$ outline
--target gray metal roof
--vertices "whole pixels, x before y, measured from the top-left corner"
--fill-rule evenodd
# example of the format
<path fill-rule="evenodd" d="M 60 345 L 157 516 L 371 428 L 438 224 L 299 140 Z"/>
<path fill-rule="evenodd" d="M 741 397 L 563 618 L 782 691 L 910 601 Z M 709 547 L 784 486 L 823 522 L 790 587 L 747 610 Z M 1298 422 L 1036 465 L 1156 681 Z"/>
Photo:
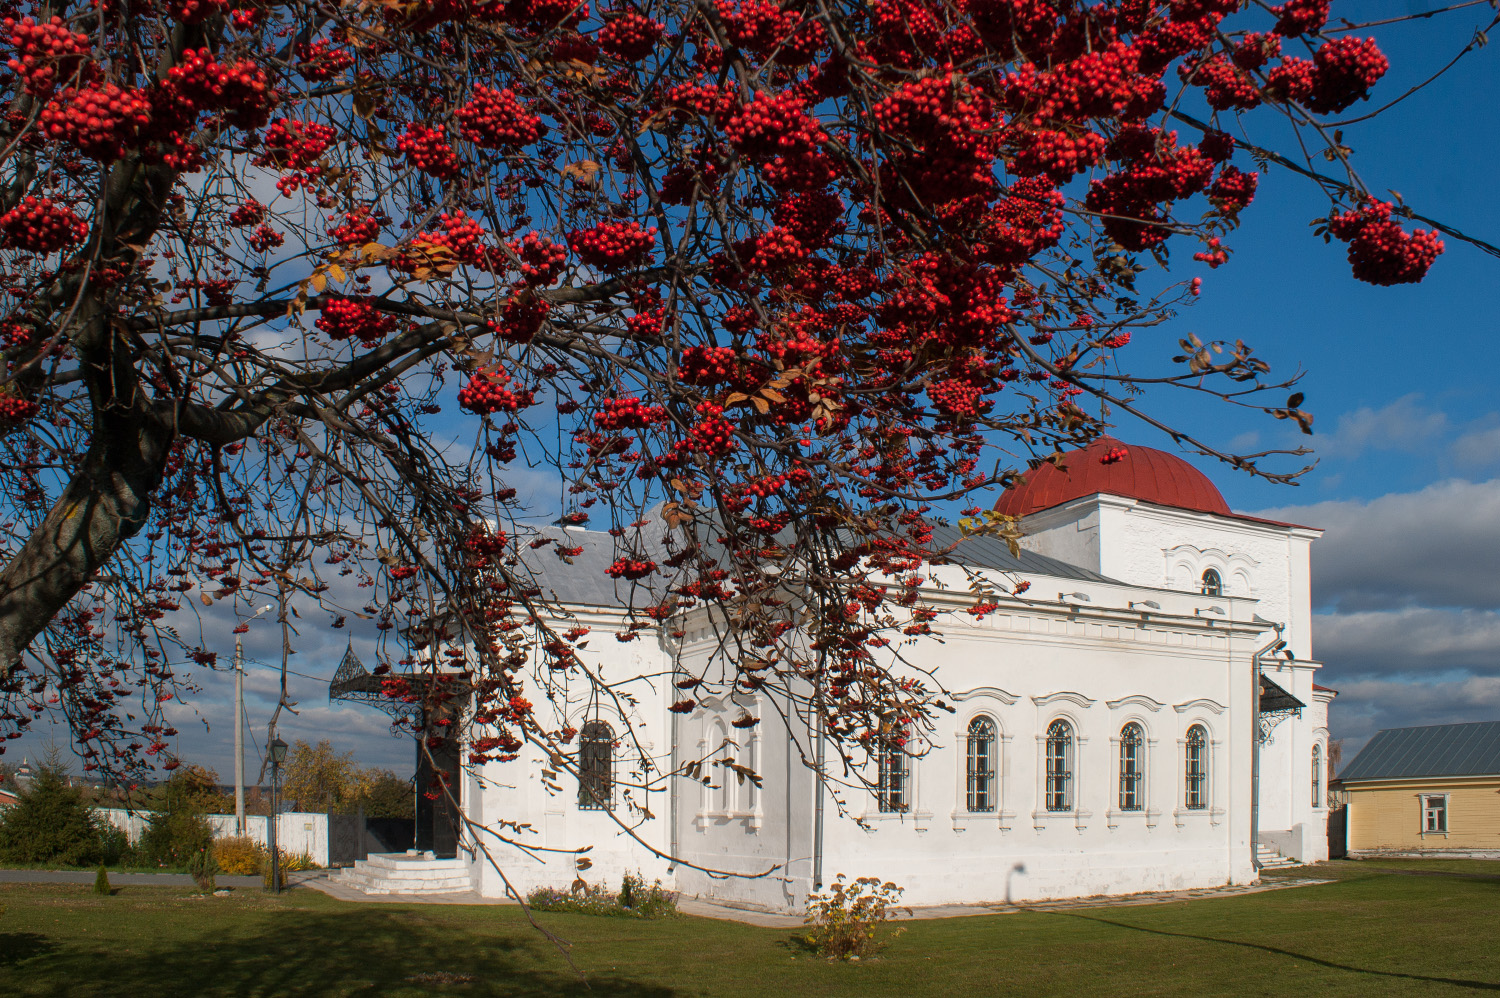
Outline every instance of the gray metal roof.
<path fill-rule="evenodd" d="M 649 524 L 618 539 L 603 531 L 553 526 L 517 538 L 520 549 L 544 537 L 556 538 L 554 543 L 525 553 L 526 567 L 542 598 L 569 605 L 608 607 L 646 607 L 662 600 L 671 584 L 659 574 L 634 582 L 612 580 L 604 573 L 623 550 L 661 563 L 669 555 L 663 540 L 667 532 L 655 509 L 642 518 Z M 933 549 L 953 549 L 942 559 L 948 563 L 988 569 L 1050 576 L 1078 581 L 1113 583 L 1110 579 L 1092 571 L 1023 549 L 1016 557 L 1002 540 L 984 536 L 964 536 L 957 527 L 938 525 L 933 528 Z M 557 547 L 584 548 L 568 562 L 555 556 Z M 707 542 L 704 550 L 713 558 L 723 553 L 713 542 Z"/>
<path fill-rule="evenodd" d="M 1450 777 L 1500 774 L 1500 721 L 1388 729 L 1378 732 L 1340 773 L 1338 779 L 1345 782 L 1426 777 Z"/>
<path fill-rule="evenodd" d="M 933 546 L 939 550 L 954 547 L 945 560 L 950 563 L 975 567 L 1043 575 L 1076 580 L 1119 584 L 1113 580 L 1087 569 L 1024 549 L 1014 556 L 1003 541 L 990 536 L 974 535 L 965 536 L 957 527 L 946 525 L 934 525 L 933 530 Z"/>

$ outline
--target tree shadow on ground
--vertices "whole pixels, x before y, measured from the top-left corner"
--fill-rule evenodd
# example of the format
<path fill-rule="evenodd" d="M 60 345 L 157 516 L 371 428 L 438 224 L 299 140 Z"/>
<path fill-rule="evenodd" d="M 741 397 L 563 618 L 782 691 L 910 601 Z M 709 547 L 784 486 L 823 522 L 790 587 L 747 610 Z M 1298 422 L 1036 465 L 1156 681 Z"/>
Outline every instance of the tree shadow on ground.
<path fill-rule="evenodd" d="M 23 961 L 51 953 L 57 947 L 46 937 L 37 933 L 22 932 L 20 933 L 0 933 L 0 968 L 11 967 Z"/>
<path fill-rule="evenodd" d="M 1450 978 L 1356 966 L 1338 962 L 1261 943 L 1174 931 L 1126 923 L 1078 911 L 1053 911 L 1047 913 L 1089 921 L 1118 928 L 1155 935 L 1240 947 L 1285 957 L 1325 968 L 1370 975 L 1380 978 L 1389 978 L 1448 985 L 1482 991 L 1500 991 L 1500 983 Z"/>
<path fill-rule="evenodd" d="M 127 939 L 110 939 L 97 946 L 56 946 L 45 937 L 31 934 L 0 936 L 0 953 L 9 953 L 17 939 L 33 948 L 14 960 L 21 995 L 57 998 L 140 994 L 156 998 L 320 996 L 446 995 L 465 996 L 675 998 L 672 988 L 591 972 L 585 980 L 544 936 L 522 922 L 477 917 L 472 921 L 453 921 L 412 909 L 364 905 L 347 910 L 247 909 L 234 936 L 165 930 Z"/>

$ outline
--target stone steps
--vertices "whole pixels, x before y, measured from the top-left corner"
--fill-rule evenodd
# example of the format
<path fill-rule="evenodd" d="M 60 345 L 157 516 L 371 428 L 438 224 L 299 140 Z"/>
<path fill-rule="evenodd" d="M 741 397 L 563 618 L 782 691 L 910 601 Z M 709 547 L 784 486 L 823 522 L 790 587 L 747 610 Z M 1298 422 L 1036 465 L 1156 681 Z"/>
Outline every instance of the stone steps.
<path fill-rule="evenodd" d="M 1284 869 L 1303 865 L 1296 860 L 1285 856 L 1273 847 L 1259 842 L 1256 848 L 1256 857 L 1259 865 L 1262 870 Z"/>
<path fill-rule="evenodd" d="M 402 854 L 375 854 L 340 872 L 337 877 L 338 882 L 367 894 L 398 895 L 446 894 L 471 891 L 472 886 L 467 863 L 460 859 L 436 859 L 429 853 L 418 853 L 414 851 Z"/>

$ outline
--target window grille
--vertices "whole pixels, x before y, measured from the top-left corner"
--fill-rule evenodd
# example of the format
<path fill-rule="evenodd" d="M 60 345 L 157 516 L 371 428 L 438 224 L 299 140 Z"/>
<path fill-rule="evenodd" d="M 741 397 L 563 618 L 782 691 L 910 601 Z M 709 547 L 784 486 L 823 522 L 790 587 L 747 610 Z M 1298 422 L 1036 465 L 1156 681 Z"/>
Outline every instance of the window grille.
<path fill-rule="evenodd" d="M 1423 833 L 1447 833 L 1446 811 L 1447 795 L 1432 795 L 1422 797 L 1423 807 Z"/>
<path fill-rule="evenodd" d="M 612 810 L 614 806 L 613 791 L 613 771 L 614 735 L 610 726 L 602 721 L 595 720 L 585 723 L 580 734 L 578 771 L 579 779 L 578 807 L 583 810 Z"/>
<path fill-rule="evenodd" d="M 966 766 L 967 810 L 971 812 L 992 812 L 996 810 L 996 725 L 990 718 L 981 716 L 973 719 L 968 726 Z"/>
<path fill-rule="evenodd" d="M 1141 726 L 1131 722 L 1122 729 L 1120 737 L 1120 773 L 1119 808 L 1123 811 L 1144 810 L 1143 773 L 1144 738 Z"/>
<path fill-rule="evenodd" d="M 1192 810 L 1206 809 L 1208 800 L 1207 785 L 1208 780 L 1207 765 L 1208 741 L 1205 730 L 1201 726 L 1195 725 L 1187 733 L 1185 758 L 1185 806 Z"/>
<path fill-rule="evenodd" d="M 1312 749 L 1311 806 L 1315 808 L 1323 806 L 1321 801 L 1322 787 L 1321 771 L 1322 767 L 1322 755 L 1321 746 L 1315 744 Z"/>
<path fill-rule="evenodd" d="M 908 757 L 900 747 L 892 745 L 883 745 L 878 754 L 879 769 L 877 791 L 878 811 L 885 813 L 903 813 L 909 809 L 909 766 Z"/>
<path fill-rule="evenodd" d="M 1047 732 L 1046 749 L 1046 775 L 1045 802 L 1046 810 L 1053 812 L 1064 812 L 1073 810 L 1073 793 L 1071 768 L 1073 753 L 1073 735 L 1071 727 L 1066 721 L 1057 720 L 1050 725 Z"/>
<path fill-rule="evenodd" d="M 1201 578 L 1200 591 L 1202 595 L 1218 597 L 1223 595 L 1223 584 L 1221 575 L 1216 569 L 1210 568 L 1203 572 Z"/>

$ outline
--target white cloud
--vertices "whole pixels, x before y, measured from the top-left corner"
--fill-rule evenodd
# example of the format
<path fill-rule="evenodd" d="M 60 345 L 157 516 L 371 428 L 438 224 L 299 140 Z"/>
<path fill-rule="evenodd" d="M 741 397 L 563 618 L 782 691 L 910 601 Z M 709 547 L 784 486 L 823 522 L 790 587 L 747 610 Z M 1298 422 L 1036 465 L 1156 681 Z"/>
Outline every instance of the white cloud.
<path fill-rule="evenodd" d="M 1369 450 L 1417 451 L 1427 446 L 1432 439 L 1449 429 L 1448 417 L 1442 412 L 1424 407 L 1420 393 L 1413 393 L 1401 397 L 1380 408 L 1362 407 L 1339 416 L 1332 434 L 1314 442 L 1319 457 L 1352 459 Z"/>
<path fill-rule="evenodd" d="M 1390 494 L 1370 501 L 1335 501 L 1262 511 L 1267 517 L 1323 527 L 1326 534 L 1311 548 L 1315 605 L 1349 611 L 1415 606 L 1500 609 L 1500 512 L 1500 481 L 1441 481 L 1415 492 Z"/>
<path fill-rule="evenodd" d="M 1460 671 L 1500 676 L 1500 613 L 1484 610 L 1413 607 L 1398 610 L 1315 614 L 1313 621 L 1314 654 L 1336 671 L 1348 675 L 1393 675 L 1416 676 Z"/>
<path fill-rule="evenodd" d="M 1452 457 L 1458 464 L 1471 467 L 1486 468 L 1500 464 L 1500 425 L 1472 429 L 1456 439 L 1451 446 Z"/>

